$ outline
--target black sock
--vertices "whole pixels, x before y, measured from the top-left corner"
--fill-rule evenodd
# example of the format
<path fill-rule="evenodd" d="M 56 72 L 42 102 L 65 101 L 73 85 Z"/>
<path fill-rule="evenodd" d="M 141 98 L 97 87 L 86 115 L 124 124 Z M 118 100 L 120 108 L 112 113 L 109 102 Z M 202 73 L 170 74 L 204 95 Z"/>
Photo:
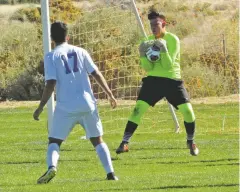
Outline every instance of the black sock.
<path fill-rule="evenodd" d="M 128 143 L 133 134 L 137 128 L 139 126 L 135 123 L 130 121 L 128 121 L 124 132 L 123 141 L 124 143 Z"/>
<path fill-rule="evenodd" d="M 188 123 L 184 121 L 184 123 L 187 135 L 187 140 L 191 140 L 191 142 L 194 138 L 195 132 L 195 121 L 190 123 Z"/>

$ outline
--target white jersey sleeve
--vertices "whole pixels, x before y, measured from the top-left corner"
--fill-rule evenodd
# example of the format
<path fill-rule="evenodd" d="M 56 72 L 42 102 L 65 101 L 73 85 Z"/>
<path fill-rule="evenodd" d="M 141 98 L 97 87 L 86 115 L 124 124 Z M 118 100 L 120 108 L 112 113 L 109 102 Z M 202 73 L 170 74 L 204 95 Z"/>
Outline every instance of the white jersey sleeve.
<path fill-rule="evenodd" d="M 90 74 L 99 68 L 94 64 L 94 63 L 91 57 L 87 51 L 84 51 L 84 57 L 85 55 L 84 60 L 84 65 L 88 73 Z"/>
<path fill-rule="evenodd" d="M 49 53 L 45 55 L 44 62 L 44 67 L 45 77 L 45 81 L 53 79 L 55 80 L 57 79 L 56 70 L 56 65 L 54 63 L 53 59 L 53 55 L 50 53 Z"/>

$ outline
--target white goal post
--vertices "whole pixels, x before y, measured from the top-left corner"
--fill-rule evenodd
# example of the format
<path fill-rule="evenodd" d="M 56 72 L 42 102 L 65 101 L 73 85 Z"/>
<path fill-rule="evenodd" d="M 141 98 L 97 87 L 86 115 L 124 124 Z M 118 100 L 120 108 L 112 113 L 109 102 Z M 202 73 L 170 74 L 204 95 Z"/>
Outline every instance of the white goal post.
<path fill-rule="evenodd" d="M 43 37 L 43 41 L 44 55 L 50 51 L 51 51 L 51 46 L 50 31 L 50 27 L 49 10 L 49 1 L 47 0 L 42 0 L 41 3 L 41 13 L 42 25 Z M 54 109 L 54 95 L 53 93 L 50 99 L 49 99 L 47 103 L 48 117 L 48 123 L 47 128 L 48 126 L 48 131 L 50 130 L 52 126 L 52 122 Z"/>

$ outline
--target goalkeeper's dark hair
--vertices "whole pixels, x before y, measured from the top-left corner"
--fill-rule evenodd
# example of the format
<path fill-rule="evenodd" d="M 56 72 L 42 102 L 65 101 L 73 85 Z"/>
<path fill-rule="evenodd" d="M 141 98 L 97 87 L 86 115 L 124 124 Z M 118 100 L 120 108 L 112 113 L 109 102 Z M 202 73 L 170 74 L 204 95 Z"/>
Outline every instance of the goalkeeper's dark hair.
<path fill-rule="evenodd" d="M 60 21 L 57 21 L 51 24 L 51 37 L 53 41 L 57 43 L 61 43 L 66 41 L 66 37 L 68 33 L 68 31 L 67 24 L 64 23 Z"/>
<path fill-rule="evenodd" d="M 166 17 L 162 14 L 154 10 L 151 10 L 148 14 L 148 20 L 149 20 L 157 18 L 161 18 L 162 20 L 166 21 Z"/>

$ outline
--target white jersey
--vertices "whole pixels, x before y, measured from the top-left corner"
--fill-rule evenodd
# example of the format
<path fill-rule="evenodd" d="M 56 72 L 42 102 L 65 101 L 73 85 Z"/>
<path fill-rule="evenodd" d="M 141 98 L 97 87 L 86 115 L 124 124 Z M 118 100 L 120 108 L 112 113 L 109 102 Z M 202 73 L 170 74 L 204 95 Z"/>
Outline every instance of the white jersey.
<path fill-rule="evenodd" d="M 96 106 L 96 100 L 94 97 L 91 87 L 89 78 L 89 74 L 96 70 L 97 66 L 95 65 L 87 51 L 81 48 L 71 45 L 67 43 L 63 43 L 45 55 L 44 61 L 45 75 L 45 81 L 53 79 L 56 80 L 56 107 L 67 112 L 86 112 L 95 110 Z"/>

